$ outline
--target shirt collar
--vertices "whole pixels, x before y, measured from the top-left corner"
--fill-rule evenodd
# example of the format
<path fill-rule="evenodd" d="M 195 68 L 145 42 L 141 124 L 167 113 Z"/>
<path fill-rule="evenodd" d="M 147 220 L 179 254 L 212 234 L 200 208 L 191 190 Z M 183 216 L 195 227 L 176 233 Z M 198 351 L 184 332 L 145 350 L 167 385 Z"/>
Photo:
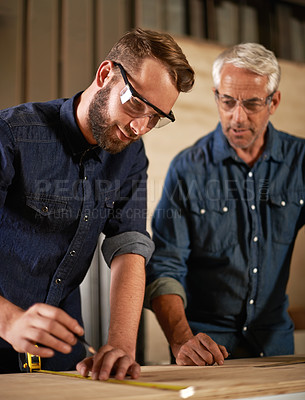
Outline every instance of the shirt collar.
<path fill-rule="evenodd" d="M 88 150 L 93 149 L 97 154 L 100 159 L 102 156 L 102 149 L 88 143 L 81 131 L 76 121 L 74 105 L 75 100 L 80 96 L 82 92 L 78 92 L 75 96 L 66 100 L 61 107 L 60 112 L 60 117 L 63 133 L 67 141 L 73 156 L 79 156 Z"/>
<path fill-rule="evenodd" d="M 285 161 L 284 156 L 283 149 L 282 147 L 280 138 L 277 132 L 271 122 L 269 122 L 267 128 L 267 138 L 266 147 L 264 152 L 263 155 L 266 159 L 270 157 L 276 161 L 281 162 Z"/>
<path fill-rule="evenodd" d="M 231 158 L 235 160 L 239 159 L 234 149 L 231 147 L 223 133 L 222 128 L 219 122 L 215 131 L 213 147 L 213 160 L 215 164 L 224 160 L 228 158 Z M 271 122 L 268 122 L 266 137 L 267 141 L 265 150 L 263 156 L 265 160 L 271 157 L 276 161 L 280 162 L 284 161 L 284 157 L 281 144 L 280 139 L 276 131 Z"/>
<path fill-rule="evenodd" d="M 218 124 L 215 131 L 213 147 L 213 162 L 216 164 L 230 157 L 234 159 L 236 158 L 236 154 L 234 150 L 229 144 L 226 138 L 223 133 L 222 128 L 220 123 L 218 123 Z"/>

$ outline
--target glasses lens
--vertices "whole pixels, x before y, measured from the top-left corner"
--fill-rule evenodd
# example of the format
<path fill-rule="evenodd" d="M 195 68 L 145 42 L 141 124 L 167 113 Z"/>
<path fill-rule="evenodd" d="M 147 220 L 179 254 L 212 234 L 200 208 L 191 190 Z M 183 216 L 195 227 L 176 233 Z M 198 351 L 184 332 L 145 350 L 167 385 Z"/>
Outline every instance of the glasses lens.
<path fill-rule="evenodd" d="M 265 104 L 266 103 L 261 100 L 246 100 L 242 101 L 242 104 L 247 113 L 254 113 L 259 112 L 264 106 Z"/>
<path fill-rule="evenodd" d="M 246 113 L 249 114 L 256 113 L 262 110 L 266 104 L 266 101 L 262 99 L 255 99 L 243 100 L 239 101 L 235 99 L 228 96 L 222 95 L 217 94 L 217 98 L 220 106 L 224 111 L 228 112 L 232 112 L 235 108 L 237 103 L 240 103 Z"/>
<path fill-rule="evenodd" d="M 235 108 L 236 104 L 236 100 L 232 98 L 220 97 L 219 96 L 219 101 L 222 108 L 226 111 L 231 111 Z"/>
<path fill-rule="evenodd" d="M 121 90 L 120 95 L 121 103 L 124 104 L 132 97 L 132 94 L 130 89 L 128 85 L 127 85 Z"/>
<path fill-rule="evenodd" d="M 161 128 L 169 124 L 171 121 L 170 119 L 161 117 L 158 116 L 158 120 L 155 126 L 154 127 L 158 129 L 159 128 Z"/>
<path fill-rule="evenodd" d="M 149 112 L 151 111 L 147 105 L 138 98 L 133 96 L 130 89 L 127 84 L 120 93 L 121 102 L 123 106 L 128 113 L 136 118 L 149 117 L 149 121 L 148 121 L 147 125 L 149 129 L 160 128 L 170 123 L 172 121 L 169 119 L 161 116 L 155 113 L 151 114 Z"/>

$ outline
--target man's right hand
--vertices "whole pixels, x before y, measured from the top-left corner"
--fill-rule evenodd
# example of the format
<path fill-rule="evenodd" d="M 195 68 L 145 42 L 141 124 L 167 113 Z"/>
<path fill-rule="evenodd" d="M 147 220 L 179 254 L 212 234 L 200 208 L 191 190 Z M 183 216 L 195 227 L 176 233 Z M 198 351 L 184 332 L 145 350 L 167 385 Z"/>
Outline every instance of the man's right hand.
<path fill-rule="evenodd" d="M 77 321 L 71 317 L 64 311 L 56 307 L 41 303 L 35 304 L 25 311 L 9 302 L 1 297 L 0 302 L 3 311 L 0 324 L 0 336 L 9 343 L 10 343 L 17 352 L 28 352 L 43 357 L 52 357 L 55 350 L 68 355 L 72 350 L 72 346 L 76 344 L 77 340 L 76 335 L 82 336 L 84 331 Z M 44 346 L 40 348 L 39 344 Z M 34 346 L 38 343 L 38 347 Z"/>
<path fill-rule="evenodd" d="M 166 294 L 154 298 L 151 303 L 159 323 L 170 345 L 178 365 L 212 365 L 216 363 L 221 366 L 228 355 L 226 348 L 212 340 L 208 335 L 201 333 L 194 336 L 189 325 L 185 314 L 183 302 L 180 296 L 172 294 Z"/>
<path fill-rule="evenodd" d="M 208 365 L 212 365 L 216 363 L 219 365 L 223 365 L 224 359 L 228 357 L 228 353 L 225 347 L 216 343 L 207 335 L 203 333 L 200 333 L 195 336 L 193 336 L 183 344 L 172 349 L 176 358 L 177 365 L 197 365 L 201 366 Z"/>

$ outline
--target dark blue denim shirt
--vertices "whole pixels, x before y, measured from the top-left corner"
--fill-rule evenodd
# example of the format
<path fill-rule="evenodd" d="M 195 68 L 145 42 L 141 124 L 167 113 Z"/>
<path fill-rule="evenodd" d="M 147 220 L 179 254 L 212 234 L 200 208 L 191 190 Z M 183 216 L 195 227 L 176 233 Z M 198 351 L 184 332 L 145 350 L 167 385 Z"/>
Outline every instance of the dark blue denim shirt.
<path fill-rule="evenodd" d="M 216 130 L 198 141 L 195 145 L 181 152 L 172 162 L 166 179 L 162 197 L 155 211 L 153 219 L 153 238 L 156 250 L 147 268 L 147 289 L 145 305 L 150 308 L 150 300 L 158 295 L 171 293 L 178 294 L 185 300 L 187 318 L 194 333 L 205 332 L 219 343 L 225 345 L 230 353 L 240 338 L 245 339 L 253 349 L 255 355 L 293 354 L 293 325 L 287 313 L 288 300 L 286 294 L 286 289 L 292 252 L 297 232 L 305 224 L 305 140 L 278 131 L 269 123 L 265 151 L 252 168 L 242 161 L 228 143 L 219 124 Z"/>
<path fill-rule="evenodd" d="M 81 322 L 81 313 L 78 287 L 89 268 L 99 235 L 103 232 L 106 238 L 103 244 L 103 252 L 108 266 L 115 255 L 126 253 L 142 254 L 148 261 L 153 250 L 153 244 L 146 230 L 146 199 L 147 161 L 142 140 L 136 141 L 119 154 L 111 155 L 100 148 L 92 146 L 85 140 L 75 120 L 73 105 L 75 97 L 70 99 L 60 99 L 48 102 L 23 104 L 0 112 L 0 295 L 24 309 L 37 302 L 44 302 L 62 308 Z M 45 367 L 56 369 L 69 368 L 69 356 L 73 363 L 81 358 L 80 350 L 75 345 L 75 352 L 68 356 L 60 356 L 60 360 L 52 364 L 51 359 Z M 0 348 L 8 346 L 1 338 Z"/>

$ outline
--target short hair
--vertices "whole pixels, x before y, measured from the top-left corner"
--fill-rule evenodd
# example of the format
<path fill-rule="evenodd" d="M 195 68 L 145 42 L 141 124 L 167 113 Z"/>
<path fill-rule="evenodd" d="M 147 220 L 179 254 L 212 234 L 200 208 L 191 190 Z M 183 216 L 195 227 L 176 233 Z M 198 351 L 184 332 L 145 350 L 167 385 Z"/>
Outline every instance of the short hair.
<path fill-rule="evenodd" d="M 160 61 L 166 68 L 174 84 L 179 92 L 187 92 L 191 90 L 194 84 L 194 71 L 188 62 L 182 50 L 173 38 L 168 33 L 161 33 L 154 31 L 137 28 L 126 33 L 120 39 L 112 48 L 106 57 L 107 59 L 121 63 L 127 72 L 131 73 L 139 70 L 145 58 L 151 57 Z"/>
<path fill-rule="evenodd" d="M 262 76 L 267 76 L 268 80 L 267 85 L 267 91 L 271 93 L 277 90 L 279 85 L 281 73 L 280 67 L 276 58 L 273 52 L 266 49 L 263 45 L 255 43 L 241 43 L 243 44 L 238 44 L 222 52 L 216 59 L 213 64 L 212 74 L 215 88 L 219 88 L 221 70 L 225 64 L 231 64 L 239 68 L 243 68 Z"/>

